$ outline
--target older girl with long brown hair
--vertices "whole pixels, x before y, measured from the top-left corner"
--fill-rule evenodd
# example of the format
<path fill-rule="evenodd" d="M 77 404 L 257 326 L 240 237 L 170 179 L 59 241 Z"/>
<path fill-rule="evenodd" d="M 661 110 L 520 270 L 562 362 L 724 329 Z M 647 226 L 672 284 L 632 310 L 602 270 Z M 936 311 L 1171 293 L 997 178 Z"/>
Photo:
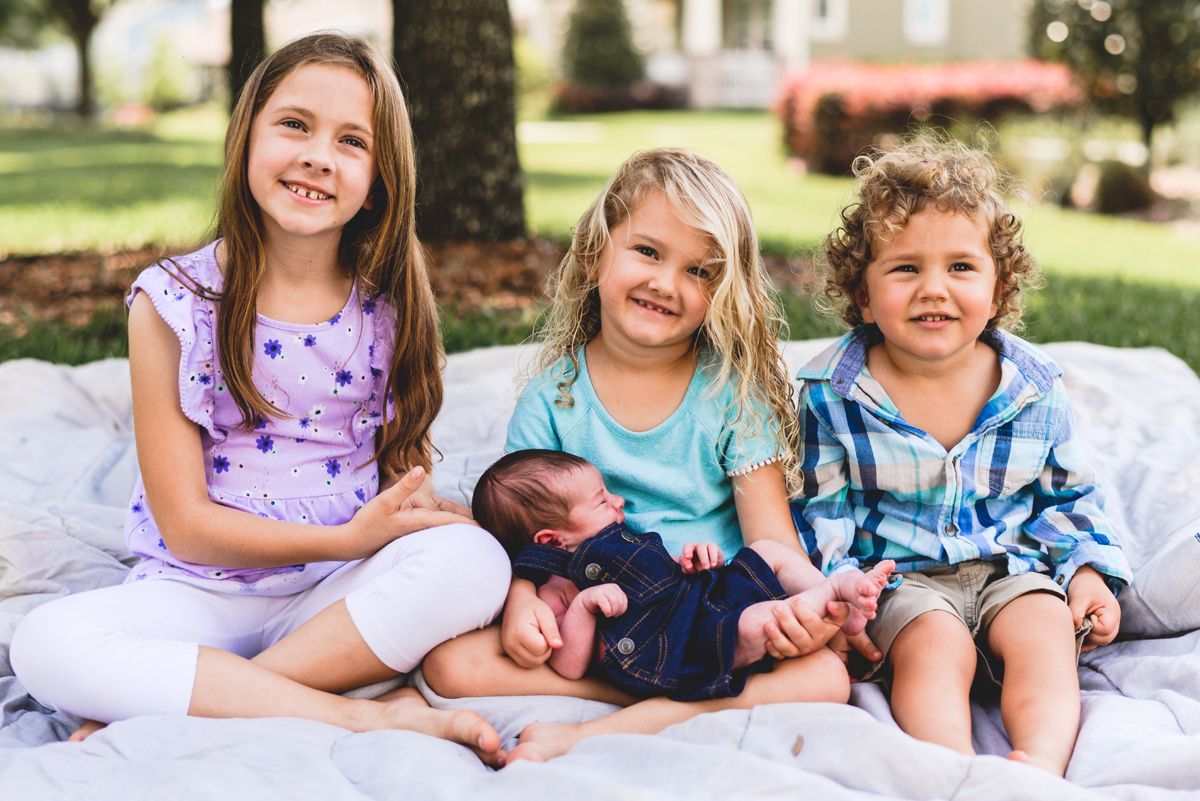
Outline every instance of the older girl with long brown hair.
<path fill-rule="evenodd" d="M 269 57 L 251 77 L 229 124 L 215 241 L 195 253 L 163 262 L 141 274 L 130 293 L 130 358 L 136 441 L 141 471 L 125 523 L 127 543 L 139 560 L 124 584 L 58 600 L 31 612 L 14 636 L 10 660 L 21 682 L 40 703 L 90 720 L 76 739 L 109 722 L 143 714 L 187 714 L 211 717 L 293 716 L 358 730 L 409 728 L 460 742 L 495 764 L 503 758 L 495 730 L 474 713 L 431 710 L 412 689 L 380 701 L 357 700 L 334 694 L 409 671 L 441 641 L 489 623 L 502 606 L 510 577 L 506 553 L 491 537 L 469 521 L 469 511 L 433 495 L 430 427 L 442 403 L 441 352 L 434 302 L 413 221 L 414 173 L 411 133 L 400 87 L 390 67 L 364 42 L 331 33 L 296 40 Z"/>

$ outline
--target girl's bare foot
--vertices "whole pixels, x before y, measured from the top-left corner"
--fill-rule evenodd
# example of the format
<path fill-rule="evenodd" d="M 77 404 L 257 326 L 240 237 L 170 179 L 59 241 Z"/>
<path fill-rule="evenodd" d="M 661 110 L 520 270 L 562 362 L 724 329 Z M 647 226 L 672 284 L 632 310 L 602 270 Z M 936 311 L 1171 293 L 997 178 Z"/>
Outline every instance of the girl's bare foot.
<path fill-rule="evenodd" d="M 68 742 L 81 742 L 94 733 L 106 727 L 106 724 L 93 720 L 86 720 L 83 725 L 68 737 Z"/>
<path fill-rule="evenodd" d="M 503 767 L 509 757 L 500 747 L 500 738 L 495 729 L 477 713 L 467 710 L 440 710 L 431 708 L 417 690 L 405 687 L 381 696 L 376 701 L 386 707 L 384 712 L 390 728 L 411 730 L 461 744 L 469 748 L 486 764 L 495 768 Z"/>
<path fill-rule="evenodd" d="M 541 762 L 566 754 L 581 738 L 577 726 L 568 724 L 546 723 L 535 723 L 527 726 L 521 732 L 519 745 L 512 751 L 508 758 L 509 764 L 518 760 Z"/>

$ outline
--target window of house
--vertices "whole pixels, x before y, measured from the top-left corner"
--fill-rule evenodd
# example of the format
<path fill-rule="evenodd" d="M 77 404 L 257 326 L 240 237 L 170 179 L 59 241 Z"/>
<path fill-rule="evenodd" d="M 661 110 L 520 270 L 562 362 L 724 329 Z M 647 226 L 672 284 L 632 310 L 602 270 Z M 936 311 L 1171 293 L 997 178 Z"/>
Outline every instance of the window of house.
<path fill-rule="evenodd" d="M 813 14 L 810 35 L 814 41 L 839 41 L 845 38 L 848 28 L 848 0 L 811 0 L 811 6 Z"/>
<path fill-rule="evenodd" d="M 724 48 L 735 50 L 771 50 L 772 46 L 773 0 L 724 0 Z"/>
<path fill-rule="evenodd" d="M 927 45 L 940 44 L 947 40 L 949 33 L 949 0 L 904 0 L 904 13 L 903 24 L 905 37 L 910 43 Z"/>

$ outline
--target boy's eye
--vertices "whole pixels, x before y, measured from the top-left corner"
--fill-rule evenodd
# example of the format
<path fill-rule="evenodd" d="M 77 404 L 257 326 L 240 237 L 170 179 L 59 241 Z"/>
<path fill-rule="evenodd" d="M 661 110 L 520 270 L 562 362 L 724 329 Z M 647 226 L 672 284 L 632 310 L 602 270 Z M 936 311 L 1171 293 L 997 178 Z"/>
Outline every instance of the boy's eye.
<path fill-rule="evenodd" d="M 657 250 L 651 247 L 643 245 L 638 245 L 634 247 L 635 251 L 649 258 L 656 259 L 658 258 Z"/>
<path fill-rule="evenodd" d="M 897 265 L 893 270 L 895 272 L 903 272 L 916 273 L 917 269 L 915 265 L 907 264 Z"/>
<path fill-rule="evenodd" d="M 951 272 L 970 271 L 974 270 L 973 265 L 962 262 L 953 264 L 950 268 Z"/>

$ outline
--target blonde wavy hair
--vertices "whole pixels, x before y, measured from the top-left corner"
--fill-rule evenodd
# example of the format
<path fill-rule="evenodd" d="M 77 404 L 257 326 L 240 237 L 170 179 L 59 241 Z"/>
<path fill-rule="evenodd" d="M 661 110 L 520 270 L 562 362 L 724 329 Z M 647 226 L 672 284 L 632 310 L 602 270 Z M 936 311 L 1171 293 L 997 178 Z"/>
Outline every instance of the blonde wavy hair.
<path fill-rule="evenodd" d="M 943 140 L 926 134 L 909 140 L 895 150 L 859 156 L 853 164 L 858 199 L 841 210 L 841 224 L 823 242 L 814 266 L 821 289 L 817 299 L 818 308 L 852 328 L 864 323 L 860 303 L 865 290 L 864 273 L 875 256 L 875 244 L 898 233 L 914 215 L 928 208 L 963 214 L 986 225 L 988 246 L 997 268 L 996 313 L 987 323 L 986 331 L 1002 328 L 1019 331 L 1023 290 L 1041 285 L 1041 270 L 1021 242 L 1023 221 L 1007 207 L 1001 193 L 1012 190 L 1011 184 L 986 153 L 952 140 Z"/>
<path fill-rule="evenodd" d="M 779 457 L 791 492 L 799 491 L 799 427 L 793 406 L 793 390 L 778 342 L 787 335 L 787 326 L 770 287 L 748 205 L 736 182 L 713 162 L 686 150 L 666 148 L 637 152 L 619 168 L 574 228 L 570 250 L 552 276 L 553 302 L 537 335 L 544 345 L 525 378 L 553 369 L 563 361 L 556 404 L 567 409 L 574 405 L 571 389 L 579 374 L 579 351 L 600 332 L 599 272 L 602 255 L 610 243 L 610 230 L 623 222 L 653 193 L 662 193 L 683 222 L 701 232 L 710 243 L 710 255 L 704 289 L 709 301 L 703 323 L 695 335 L 695 346 L 712 374 L 712 396 L 731 384 L 735 414 L 731 423 L 751 437 L 772 421 L 779 425 Z"/>

